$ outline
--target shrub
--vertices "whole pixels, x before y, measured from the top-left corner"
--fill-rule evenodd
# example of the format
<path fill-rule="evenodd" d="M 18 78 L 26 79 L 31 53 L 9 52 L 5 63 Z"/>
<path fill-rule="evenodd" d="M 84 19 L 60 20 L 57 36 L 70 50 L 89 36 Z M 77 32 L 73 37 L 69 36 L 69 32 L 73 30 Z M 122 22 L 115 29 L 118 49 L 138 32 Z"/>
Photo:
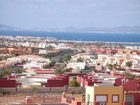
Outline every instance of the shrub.
<path fill-rule="evenodd" d="M 73 80 L 70 81 L 70 86 L 73 87 L 80 87 L 80 83 L 77 81 L 76 77 L 73 77 Z"/>

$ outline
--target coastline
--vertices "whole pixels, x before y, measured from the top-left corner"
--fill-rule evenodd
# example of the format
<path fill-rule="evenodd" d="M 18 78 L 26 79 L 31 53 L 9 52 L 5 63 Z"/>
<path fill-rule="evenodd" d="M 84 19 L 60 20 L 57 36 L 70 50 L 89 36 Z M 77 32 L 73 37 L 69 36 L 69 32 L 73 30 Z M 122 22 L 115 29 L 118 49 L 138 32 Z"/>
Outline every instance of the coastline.
<path fill-rule="evenodd" d="M 119 44 L 130 45 L 134 46 L 132 45 L 139 46 L 140 44 L 140 34 L 131 34 L 129 33 L 123 34 L 109 33 L 111 34 L 103 33 L 89 33 L 91 34 L 87 33 L 71 33 L 73 32 L 69 33 L 70 32 L 66 33 L 66 32 L 64 33 L 52 32 L 50 33 L 37 33 L 21 34 L 23 33 L 19 34 L 13 33 L 5 34 L 1 34 L 0 32 L 0 38 L 5 37 L 9 38 L 8 37 L 12 39 L 16 37 L 31 38 L 45 39 L 49 39 L 60 42 L 65 43 L 69 42 L 78 43 L 97 43 L 114 44 Z"/>

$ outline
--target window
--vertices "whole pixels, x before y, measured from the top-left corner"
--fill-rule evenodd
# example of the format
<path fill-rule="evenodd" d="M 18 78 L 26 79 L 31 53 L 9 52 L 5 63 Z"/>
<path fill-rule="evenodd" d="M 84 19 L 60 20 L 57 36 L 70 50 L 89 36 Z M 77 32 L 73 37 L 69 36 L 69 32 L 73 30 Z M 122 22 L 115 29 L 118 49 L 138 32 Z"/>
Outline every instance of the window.
<path fill-rule="evenodd" d="M 119 95 L 112 95 L 112 102 L 114 103 L 118 103 L 119 101 Z"/>
<path fill-rule="evenodd" d="M 100 101 L 104 102 L 107 102 L 107 95 L 96 95 L 95 100 L 97 102 L 102 102 Z"/>

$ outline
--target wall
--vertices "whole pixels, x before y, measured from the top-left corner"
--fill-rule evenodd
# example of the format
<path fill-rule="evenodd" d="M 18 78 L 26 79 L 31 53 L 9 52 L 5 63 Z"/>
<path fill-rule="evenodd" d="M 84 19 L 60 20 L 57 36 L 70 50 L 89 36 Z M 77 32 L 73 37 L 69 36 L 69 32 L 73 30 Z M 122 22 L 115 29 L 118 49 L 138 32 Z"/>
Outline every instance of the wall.
<path fill-rule="evenodd" d="M 17 84 L 15 80 L 10 80 L 4 79 L 0 79 L 0 87 L 2 88 L 6 87 L 4 88 L 17 87 Z"/>
<path fill-rule="evenodd" d="M 122 83 L 122 78 L 116 78 L 115 80 L 115 84 L 114 85 L 116 86 L 120 86 Z"/>
<path fill-rule="evenodd" d="M 95 95 L 100 94 L 104 94 L 108 95 L 108 101 L 107 105 L 122 105 L 123 99 L 123 87 L 114 87 L 110 86 L 112 87 L 108 86 L 96 86 L 92 89 L 94 89 L 94 93 Z M 115 94 L 119 94 L 119 103 L 112 103 L 112 95 Z M 95 98 L 94 99 L 95 101 Z"/>
<path fill-rule="evenodd" d="M 136 91 L 138 87 L 137 85 L 137 81 L 135 80 L 130 80 L 123 85 L 125 91 Z"/>
<path fill-rule="evenodd" d="M 93 86 L 86 86 L 86 90 L 85 94 L 86 92 L 85 98 L 85 102 L 87 105 L 88 101 L 88 95 L 90 95 L 90 102 L 88 103 L 93 103 L 94 101 L 94 90 Z"/>
<path fill-rule="evenodd" d="M 54 77 L 47 80 L 47 83 L 43 83 L 41 84 L 46 86 L 44 87 L 64 87 L 65 85 L 69 85 L 69 76 L 65 75 L 64 76 Z"/>

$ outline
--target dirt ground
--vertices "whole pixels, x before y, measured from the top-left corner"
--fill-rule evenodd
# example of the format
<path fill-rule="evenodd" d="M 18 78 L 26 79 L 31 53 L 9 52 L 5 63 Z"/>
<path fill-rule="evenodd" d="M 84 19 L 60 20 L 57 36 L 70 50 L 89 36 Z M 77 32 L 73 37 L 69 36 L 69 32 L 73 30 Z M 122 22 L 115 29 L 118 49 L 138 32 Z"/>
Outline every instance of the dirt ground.
<path fill-rule="evenodd" d="M 32 99 L 33 103 L 39 104 L 48 103 L 60 103 L 61 101 L 61 95 L 63 94 L 58 94 L 52 93 L 54 94 L 22 94 L 8 95 L 1 95 L 0 98 L 0 105 L 5 105 L 16 104 L 20 104 L 25 102 L 26 95 L 27 96 L 32 96 Z"/>

